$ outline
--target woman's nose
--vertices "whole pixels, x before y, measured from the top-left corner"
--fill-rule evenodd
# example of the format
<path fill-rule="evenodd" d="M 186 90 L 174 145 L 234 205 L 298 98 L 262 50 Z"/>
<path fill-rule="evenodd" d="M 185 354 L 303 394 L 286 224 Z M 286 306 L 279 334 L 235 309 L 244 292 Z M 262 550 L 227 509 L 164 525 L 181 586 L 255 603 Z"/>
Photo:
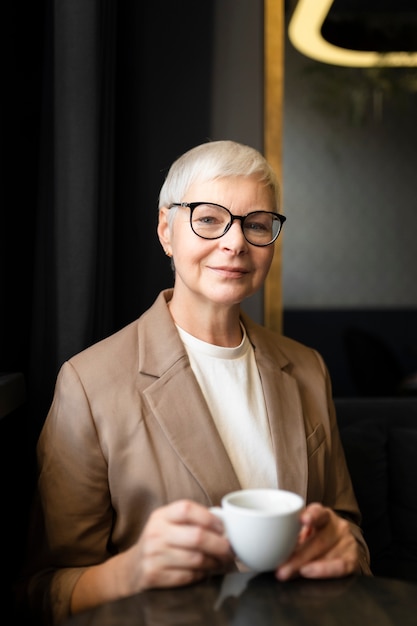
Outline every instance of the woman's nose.
<path fill-rule="evenodd" d="M 247 248 L 248 243 L 245 238 L 243 233 L 242 222 L 238 218 L 234 218 L 231 225 L 228 230 L 221 239 L 224 247 L 231 249 L 237 249 L 239 250 Z"/>

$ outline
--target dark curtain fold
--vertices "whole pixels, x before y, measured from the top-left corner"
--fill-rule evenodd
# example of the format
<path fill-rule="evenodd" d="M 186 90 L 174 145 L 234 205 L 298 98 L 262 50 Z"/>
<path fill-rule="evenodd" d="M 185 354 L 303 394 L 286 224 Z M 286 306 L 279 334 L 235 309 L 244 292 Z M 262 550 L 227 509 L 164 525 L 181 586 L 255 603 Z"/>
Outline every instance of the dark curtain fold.
<path fill-rule="evenodd" d="M 1 244 L 0 371 L 23 371 L 28 385 L 29 424 L 36 438 L 49 406 L 59 366 L 65 359 L 138 317 L 151 303 L 160 290 L 172 284 L 172 272 L 156 237 L 158 192 L 171 161 L 186 149 L 210 138 L 210 85 L 213 3 L 190 0 L 179 3 L 157 1 L 144 5 L 134 0 L 26 0 L 17 7 L 6 7 L 3 25 L 7 54 L 4 59 L 6 94 L 1 114 L 2 141 L 1 186 Z"/>

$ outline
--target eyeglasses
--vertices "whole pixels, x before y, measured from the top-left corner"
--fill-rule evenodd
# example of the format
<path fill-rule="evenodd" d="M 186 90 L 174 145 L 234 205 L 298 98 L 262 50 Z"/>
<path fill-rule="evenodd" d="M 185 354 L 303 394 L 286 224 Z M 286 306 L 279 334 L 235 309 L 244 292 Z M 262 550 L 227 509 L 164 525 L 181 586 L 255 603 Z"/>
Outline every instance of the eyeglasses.
<path fill-rule="evenodd" d="M 262 211 L 257 211 L 251 212 L 243 216 L 234 215 L 226 208 L 218 204 L 203 202 L 193 202 L 191 203 L 184 202 L 180 203 L 172 203 L 168 208 L 177 207 L 188 207 L 190 210 L 190 224 L 194 233 L 201 238 L 210 240 L 217 239 L 225 235 L 231 227 L 234 220 L 240 220 L 242 231 L 245 238 L 250 244 L 261 247 L 270 245 L 277 239 L 280 233 L 282 226 L 286 220 L 285 216 L 274 212 Z"/>

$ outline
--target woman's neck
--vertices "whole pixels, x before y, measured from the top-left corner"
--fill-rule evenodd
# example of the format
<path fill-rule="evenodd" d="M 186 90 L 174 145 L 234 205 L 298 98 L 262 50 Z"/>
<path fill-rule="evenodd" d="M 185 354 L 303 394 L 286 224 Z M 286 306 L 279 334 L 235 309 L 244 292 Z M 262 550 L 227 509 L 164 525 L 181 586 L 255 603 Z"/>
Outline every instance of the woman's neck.
<path fill-rule="evenodd" d="M 171 315 L 177 325 L 191 335 L 205 342 L 224 347 L 233 347 L 237 346 L 241 343 L 243 335 L 239 317 L 240 308 L 237 304 L 232 307 L 211 306 L 204 309 L 187 310 L 184 306 L 179 306 L 174 298 L 168 304 Z"/>

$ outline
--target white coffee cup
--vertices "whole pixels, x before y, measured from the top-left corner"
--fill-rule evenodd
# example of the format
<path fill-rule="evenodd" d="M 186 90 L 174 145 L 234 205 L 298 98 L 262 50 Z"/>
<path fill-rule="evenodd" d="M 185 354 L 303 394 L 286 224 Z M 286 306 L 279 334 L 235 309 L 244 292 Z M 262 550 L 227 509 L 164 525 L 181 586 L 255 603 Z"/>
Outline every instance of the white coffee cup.
<path fill-rule="evenodd" d="M 280 489 L 245 489 L 226 494 L 221 501 L 221 507 L 211 507 L 211 511 L 219 517 L 224 522 L 225 532 L 238 559 L 251 570 L 261 572 L 274 570 L 287 559 L 295 548 L 300 527 L 300 513 L 305 505 L 304 499 L 298 494 Z"/>

